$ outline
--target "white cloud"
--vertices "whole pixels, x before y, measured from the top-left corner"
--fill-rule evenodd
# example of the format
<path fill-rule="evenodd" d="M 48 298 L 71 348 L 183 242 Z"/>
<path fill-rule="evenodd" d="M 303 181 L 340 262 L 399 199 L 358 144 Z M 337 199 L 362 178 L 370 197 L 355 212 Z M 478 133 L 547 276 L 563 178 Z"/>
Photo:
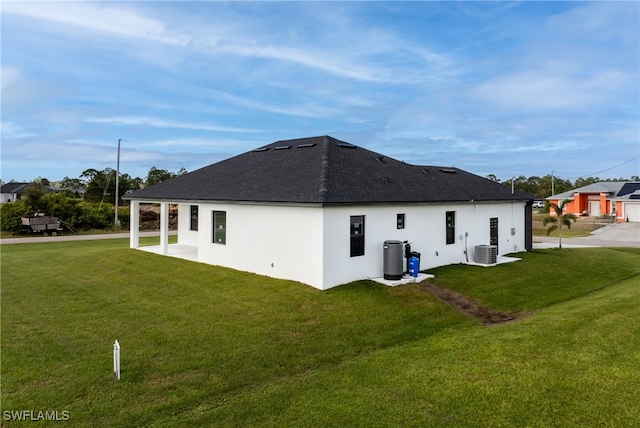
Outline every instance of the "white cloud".
<path fill-rule="evenodd" d="M 133 116 L 116 116 L 112 117 L 89 117 L 84 120 L 90 123 L 104 123 L 120 125 L 147 126 L 163 128 L 186 129 L 194 130 L 215 131 L 225 132 L 246 133 L 258 132 L 260 130 L 248 128 L 241 128 L 213 125 L 185 122 L 174 121 L 151 117 Z"/>
<path fill-rule="evenodd" d="M 7 66 L 0 67 L 1 85 L 1 89 L 3 93 L 7 90 L 21 81 L 25 78 L 19 68 L 15 67 Z"/>
<path fill-rule="evenodd" d="M 3 121 L 0 124 L 0 131 L 3 139 L 16 139 L 32 137 L 37 135 L 36 133 L 30 132 L 24 128 L 11 122 Z"/>
<path fill-rule="evenodd" d="M 267 103 L 251 100 L 228 93 L 219 91 L 212 91 L 224 99 L 238 105 L 258 110 L 274 113 L 286 115 L 313 118 L 321 118 L 334 116 L 340 112 L 338 110 L 311 104 L 299 105 L 291 105 L 287 107 L 281 107 L 277 105 L 272 101 Z"/>
<path fill-rule="evenodd" d="M 151 40 L 169 44 L 184 45 L 188 40 L 167 33 L 166 27 L 162 22 L 148 18 L 130 10 L 105 4 L 86 2 L 17 2 L 3 2 L 2 13 L 36 19 L 90 31 L 96 31 L 116 35 Z"/>

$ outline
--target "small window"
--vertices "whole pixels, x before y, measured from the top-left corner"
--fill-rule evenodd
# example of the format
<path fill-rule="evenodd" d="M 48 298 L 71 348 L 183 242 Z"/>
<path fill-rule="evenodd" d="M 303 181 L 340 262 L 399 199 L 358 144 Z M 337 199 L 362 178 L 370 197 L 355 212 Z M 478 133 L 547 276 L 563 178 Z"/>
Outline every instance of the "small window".
<path fill-rule="evenodd" d="M 225 245 L 226 243 L 226 211 L 213 211 L 213 243 Z"/>
<path fill-rule="evenodd" d="M 405 214 L 403 213 L 399 214 L 397 214 L 397 229 L 404 229 L 405 227 Z"/>
<path fill-rule="evenodd" d="M 455 211 L 446 211 L 446 244 L 455 244 Z"/>
<path fill-rule="evenodd" d="M 191 205 L 190 208 L 190 230 L 195 231 L 199 230 L 198 229 L 198 206 L 196 205 Z"/>
<path fill-rule="evenodd" d="M 365 244 L 365 227 L 364 223 L 365 217 L 363 216 L 351 216 L 350 221 L 350 256 L 352 257 L 361 256 L 365 254 L 364 246 Z"/>

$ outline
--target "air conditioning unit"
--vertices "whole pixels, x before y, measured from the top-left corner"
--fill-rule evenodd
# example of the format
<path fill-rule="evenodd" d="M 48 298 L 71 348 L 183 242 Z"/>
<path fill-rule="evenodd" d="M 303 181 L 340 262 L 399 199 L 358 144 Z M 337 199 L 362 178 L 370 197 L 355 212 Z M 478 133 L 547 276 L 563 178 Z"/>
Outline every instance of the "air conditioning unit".
<path fill-rule="evenodd" d="M 475 262 L 483 264 L 493 264 L 497 263 L 497 245 L 477 245 L 475 248 Z"/>

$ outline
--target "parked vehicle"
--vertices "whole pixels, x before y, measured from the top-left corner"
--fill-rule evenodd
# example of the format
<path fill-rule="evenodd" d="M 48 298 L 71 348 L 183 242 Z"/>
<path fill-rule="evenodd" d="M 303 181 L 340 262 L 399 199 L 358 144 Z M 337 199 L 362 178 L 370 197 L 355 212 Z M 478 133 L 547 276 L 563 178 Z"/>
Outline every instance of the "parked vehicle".
<path fill-rule="evenodd" d="M 535 208 L 544 208 L 544 202 L 542 201 L 534 201 L 532 207 Z"/>
<path fill-rule="evenodd" d="M 64 223 L 57 217 L 46 216 L 42 213 L 36 213 L 35 215 L 21 218 L 22 225 L 19 231 L 22 234 L 40 233 L 44 236 L 56 236 L 58 232 L 64 230 Z"/>

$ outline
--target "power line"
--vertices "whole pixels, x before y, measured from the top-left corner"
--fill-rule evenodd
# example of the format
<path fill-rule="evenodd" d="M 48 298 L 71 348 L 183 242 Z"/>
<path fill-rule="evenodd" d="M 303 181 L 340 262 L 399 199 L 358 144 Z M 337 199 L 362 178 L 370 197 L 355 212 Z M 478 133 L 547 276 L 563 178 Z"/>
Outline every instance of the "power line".
<path fill-rule="evenodd" d="M 568 180 L 572 180 L 586 176 L 589 177 L 593 176 L 593 175 L 602 173 L 611 170 L 628 163 L 632 161 L 640 158 L 640 155 L 632 158 L 624 162 L 609 168 L 600 171 L 582 175 L 566 179 Z"/>

